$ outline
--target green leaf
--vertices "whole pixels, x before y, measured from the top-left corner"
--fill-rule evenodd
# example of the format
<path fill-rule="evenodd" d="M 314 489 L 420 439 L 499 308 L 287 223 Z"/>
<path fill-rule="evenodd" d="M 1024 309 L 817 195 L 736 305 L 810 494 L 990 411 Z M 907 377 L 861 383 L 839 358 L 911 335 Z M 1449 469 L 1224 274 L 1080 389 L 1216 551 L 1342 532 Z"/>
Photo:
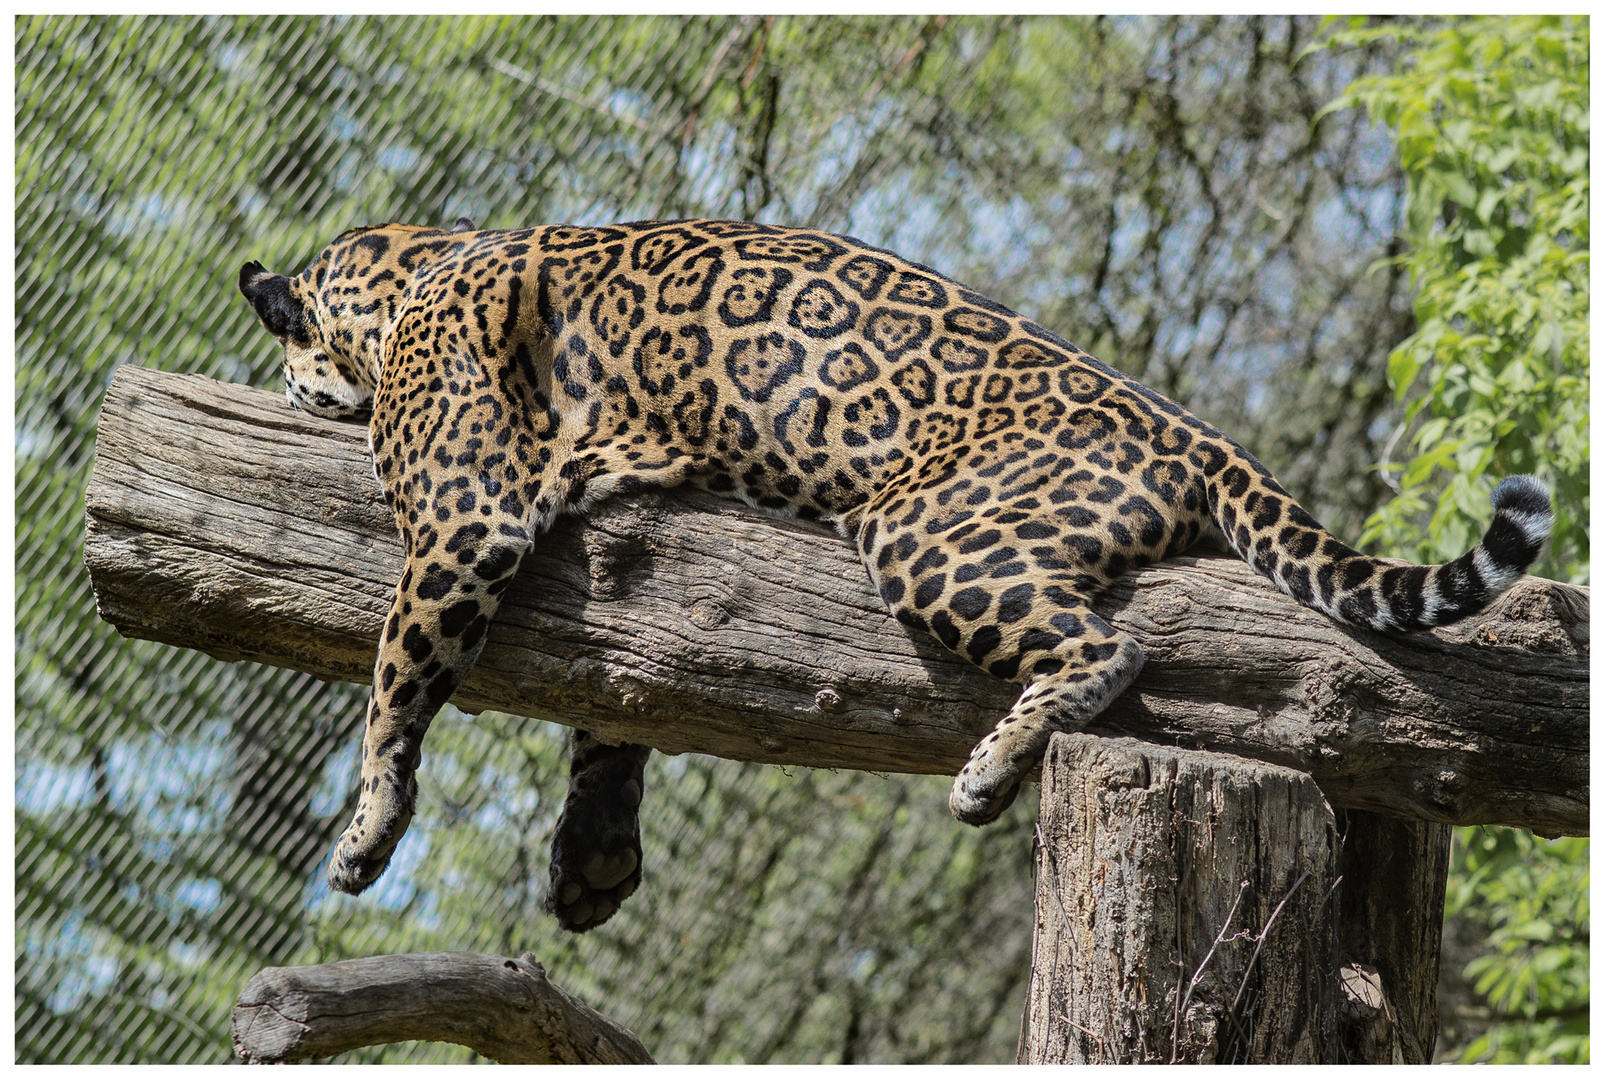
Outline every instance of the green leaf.
<path fill-rule="evenodd" d="M 1409 392 L 1414 381 L 1422 366 L 1422 359 L 1414 349 L 1400 347 L 1390 353 L 1388 359 L 1388 379 L 1395 392 L 1396 400 L 1402 400 Z"/>

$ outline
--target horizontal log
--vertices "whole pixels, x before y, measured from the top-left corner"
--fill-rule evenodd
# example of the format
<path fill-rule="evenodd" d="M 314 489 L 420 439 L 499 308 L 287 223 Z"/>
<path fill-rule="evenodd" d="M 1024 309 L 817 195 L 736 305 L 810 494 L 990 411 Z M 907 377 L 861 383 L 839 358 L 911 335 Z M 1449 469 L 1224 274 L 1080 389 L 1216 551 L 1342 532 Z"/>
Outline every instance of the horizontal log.
<path fill-rule="evenodd" d="M 242 990 L 233 1013 L 231 1032 L 236 1055 L 247 1063 L 286 1063 L 329 1057 L 361 1047 L 412 1040 L 446 1042 L 467 1046 L 484 1056 L 503 1063 L 546 1064 L 650 1064 L 654 1061 L 632 1033 L 583 1004 L 548 979 L 542 965 L 528 953 L 517 958 L 475 953 L 424 953 L 371 957 L 303 967 L 273 967 L 257 973 Z"/>
<path fill-rule="evenodd" d="M 526 559 L 473 673 L 454 700 L 470 713 L 488 708 L 557 720 L 614 740 L 776 764 L 951 774 L 1018 693 L 887 616 L 851 546 L 823 527 L 771 517 L 705 494 L 683 490 L 607 502 L 583 519 L 563 518 Z M 1311 773 L 1334 805 L 1457 824 L 1509 824 L 1547 835 L 1585 835 L 1588 827 L 1588 590 L 1527 577 L 1482 615 L 1439 631 L 1388 636 L 1341 626 L 1292 602 L 1234 558 L 1187 556 L 1129 574 L 1107 592 L 1099 612 L 1140 641 L 1149 658 L 1141 677 L 1089 730 L 1249 757 Z M 88 502 L 85 552 L 101 616 L 126 635 L 307 671 L 322 678 L 366 682 L 401 560 L 400 541 L 371 472 L 364 427 L 290 411 L 279 394 L 125 366 L 106 393 Z"/>

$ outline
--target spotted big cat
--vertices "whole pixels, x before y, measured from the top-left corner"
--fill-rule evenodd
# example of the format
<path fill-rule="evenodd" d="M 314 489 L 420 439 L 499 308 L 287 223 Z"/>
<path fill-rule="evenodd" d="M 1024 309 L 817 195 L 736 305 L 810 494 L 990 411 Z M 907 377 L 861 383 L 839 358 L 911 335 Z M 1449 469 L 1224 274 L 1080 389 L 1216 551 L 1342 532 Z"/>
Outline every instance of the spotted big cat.
<path fill-rule="evenodd" d="M 1094 612 L 1100 590 L 1135 566 L 1185 551 L 1207 528 L 1295 600 L 1348 624 L 1389 632 L 1450 624 L 1485 607 L 1536 559 L 1552 524 L 1548 492 L 1531 477 L 1508 477 L 1493 492 L 1493 522 L 1474 550 L 1443 566 L 1392 565 L 1354 551 L 1313 520 L 1246 449 L 1212 426 L 1012 310 L 926 267 L 846 236 L 735 221 L 676 221 L 478 231 L 465 219 L 448 230 L 389 224 L 344 232 L 293 278 L 247 263 L 238 282 L 264 327 L 281 343 L 289 404 L 324 416 L 367 419 L 375 473 L 402 536 L 405 558 L 376 659 L 362 751 L 360 802 L 328 865 L 331 885 L 358 894 L 383 873 L 415 810 L 421 746 L 432 719 L 468 674 L 521 560 L 560 513 L 582 513 L 613 494 L 690 484 L 771 512 L 827 522 L 858 550 L 872 585 L 896 620 L 1022 690 L 1014 706 L 976 746 L 951 787 L 952 814 L 975 826 L 992 821 L 1010 804 L 1053 733 L 1083 727 L 1131 683 L 1144 660 L 1138 643 Z M 641 882 L 639 818 L 646 747 L 606 745 L 582 732 L 574 735 L 569 796 L 555 830 L 548 907 L 569 930 L 601 924 Z"/>

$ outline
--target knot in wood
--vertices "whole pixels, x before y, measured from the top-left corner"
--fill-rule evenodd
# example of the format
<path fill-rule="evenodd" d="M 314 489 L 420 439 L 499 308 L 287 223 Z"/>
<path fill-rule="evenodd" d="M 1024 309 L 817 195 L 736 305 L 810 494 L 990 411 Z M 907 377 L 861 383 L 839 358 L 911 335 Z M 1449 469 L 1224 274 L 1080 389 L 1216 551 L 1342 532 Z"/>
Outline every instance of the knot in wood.
<path fill-rule="evenodd" d="M 1340 1004 L 1345 1014 L 1356 1020 L 1366 1020 L 1379 1016 L 1387 1016 L 1391 1019 L 1379 969 L 1370 965 L 1354 963 L 1342 967 L 1339 972 Z"/>
<path fill-rule="evenodd" d="M 1514 648 L 1549 656 L 1572 658 L 1586 655 L 1590 646 L 1589 616 L 1590 594 L 1585 588 L 1529 577 L 1519 583 L 1487 609 L 1474 624 L 1475 632 L 1470 639 L 1484 646 Z"/>
<path fill-rule="evenodd" d="M 1437 806 L 1442 812 L 1452 815 L 1459 813 L 1468 781 L 1466 776 L 1459 771 L 1445 766 L 1440 766 L 1422 772 L 1412 783 L 1413 788 L 1423 800 Z"/>
<path fill-rule="evenodd" d="M 650 705 L 650 695 L 646 686 L 626 669 L 620 666 L 609 664 L 605 669 L 607 683 L 618 697 L 621 705 L 626 709 L 638 712 L 646 711 Z"/>
<path fill-rule="evenodd" d="M 1351 673 L 1323 666 L 1313 671 L 1300 681 L 1300 696 L 1312 724 L 1346 727 L 1357 719 L 1359 712 L 1354 696 L 1354 679 Z"/>
<path fill-rule="evenodd" d="M 594 528 L 583 532 L 588 574 L 591 580 L 591 593 L 597 600 L 612 601 L 623 599 L 629 592 L 630 577 L 650 572 L 651 552 L 644 537 L 635 534 L 621 535 L 606 533 Z"/>
<path fill-rule="evenodd" d="M 700 629 L 709 630 L 715 629 L 729 622 L 730 614 L 723 604 L 716 600 L 704 598 L 693 602 L 688 610 L 688 619 Z"/>
<path fill-rule="evenodd" d="M 524 952 L 517 959 L 507 958 L 504 965 L 510 969 L 533 975 L 534 977 L 544 979 L 546 975 L 544 966 L 532 953 Z"/>

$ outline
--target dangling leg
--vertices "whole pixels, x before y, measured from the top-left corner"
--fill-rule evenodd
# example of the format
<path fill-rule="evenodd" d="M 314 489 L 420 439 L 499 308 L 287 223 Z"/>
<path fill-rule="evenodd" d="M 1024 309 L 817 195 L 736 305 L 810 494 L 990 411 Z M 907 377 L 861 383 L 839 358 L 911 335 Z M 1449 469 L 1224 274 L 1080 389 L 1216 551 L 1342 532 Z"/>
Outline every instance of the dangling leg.
<path fill-rule="evenodd" d="M 410 552 L 427 551 L 427 555 L 410 554 L 384 629 L 376 664 L 362 754 L 361 791 L 355 816 L 340 840 L 327 870 L 332 888 L 355 895 L 379 878 L 412 818 L 417 792 L 415 773 L 421 761 L 421 745 L 433 717 L 457 689 L 482 650 L 489 624 L 531 541 L 519 522 L 497 516 L 471 520 L 442 542 L 426 528 L 408 546 Z"/>
<path fill-rule="evenodd" d="M 955 781 L 949 805 L 957 819 L 976 826 L 994 820 L 1015 799 L 1022 777 L 1039 762 L 1053 731 L 1075 731 L 1104 709 L 1136 677 L 1144 658 L 1137 641 L 1109 625 L 1091 610 L 1089 601 L 1103 582 L 1078 565 L 1055 527 L 1021 513 L 944 513 L 922 502 L 919 495 L 888 490 L 861 522 L 858 539 L 861 554 L 884 601 L 901 623 L 929 631 L 950 649 L 993 674 L 1026 685 L 1014 707 L 976 747 Z"/>
<path fill-rule="evenodd" d="M 379 646 L 363 745 L 360 800 L 353 821 L 339 840 L 328 869 L 329 883 L 339 891 L 358 894 L 381 875 L 413 815 L 422 741 L 436 713 L 460 686 L 484 646 L 488 628 L 539 524 L 527 520 L 539 474 L 521 454 L 488 453 L 485 446 L 508 422 L 509 407 L 491 394 L 439 403 L 440 415 L 450 417 L 449 428 L 431 427 L 429 438 L 453 444 L 455 451 L 420 452 L 415 426 L 423 427 L 423 408 L 387 384 L 378 393 L 370 429 L 377 474 L 402 536 L 406 560 Z"/>
<path fill-rule="evenodd" d="M 580 933 L 604 923 L 641 884 L 642 870 L 639 811 L 644 789 L 644 768 L 651 748 L 629 743 L 612 746 L 601 742 L 585 731 L 572 731 L 570 790 L 554 830 L 547 907 L 564 929 Z"/>
<path fill-rule="evenodd" d="M 1111 627 L 1088 608 L 1084 599 L 1077 597 L 1075 606 L 1055 607 L 1046 631 L 1039 627 L 1028 628 L 1020 637 L 1041 636 L 1037 642 L 1013 645 L 1014 655 L 1022 658 L 1022 669 L 1035 671 L 1013 708 L 975 748 L 955 779 L 949 805 L 956 819 L 977 826 L 995 820 L 1015 799 L 1023 776 L 1039 763 L 1054 731 L 1076 731 L 1098 715 L 1134 680 L 1144 662 L 1141 648 L 1132 637 Z M 1065 635 L 1046 651 L 1035 647 L 1054 633 L 1066 614 L 1081 625 L 1080 636 Z"/>

